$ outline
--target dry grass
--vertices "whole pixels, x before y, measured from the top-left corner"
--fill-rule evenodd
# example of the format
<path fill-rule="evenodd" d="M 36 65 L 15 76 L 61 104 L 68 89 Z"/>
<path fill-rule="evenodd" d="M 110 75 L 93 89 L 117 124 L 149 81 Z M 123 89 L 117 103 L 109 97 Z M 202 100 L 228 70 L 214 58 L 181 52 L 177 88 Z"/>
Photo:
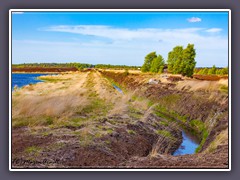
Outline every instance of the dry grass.
<path fill-rule="evenodd" d="M 46 79 L 51 79 L 51 81 L 31 85 L 31 89 L 27 86 L 13 92 L 13 100 L 12 111 L 13 127 L 22 126 L 34 127 L 39 126 L 52 126 L 56 127 L 69 126 L 80 126 L 101 117 L 108 115 L 123 115 L 129 113 L 129 107 L 138 107 L 142 111 L 146 111 L 148 102 L 142 99 L 137 99 L 132 102 L 131 101 L 133 94 L 128 93 L 122 94 L 117 91 L 108 80 L 102 77 L 100 73 L 94 71 L 90 72 L 73 73 L 50 76 L 42 76 Z"/>
<path fill-rule="evenodd" d="M 228 86 L 228 80 L 226 79 L 222 79 L 218 81 L 214 81 L 196 80 L 191 80 L 179 81 L 177 84 L 176 88 L 180 89 L 178 90 L 187 89 L 191 91 L 203 90 L 210 91 L 219 90 L 220 87 L 224 85 L 227 86 Z"/>
<path fill-rule="evenodd" d="M 205 153 L 210 153 L 215 151 L 219 145 L 223 145 L 228 144 L 228 129 L 227 129 L 223 131 L 222 131 L 208 147 L 204 152 Z"/>
<path fill-rule="evenodd" d="M 75 111 L 80 110 L 84 107 L 89 104 L 89 100 L 87 99 L 87 95 L 88 89 L 82 88 L 83 84 L 86 80 L 88 75 L 87 73 L 80 73 L 76 74 L 71 74 L 52 76 L 48 76 L 52 78 L 63 79 L 68 79 L 69 83 L 62 82 L 52 83 L 51 82 L 39 83 L 31 86 L 35 90 L 30 90 L 28 86 L 24 87 L 13 93 L 13 98 L 12 115 L 13 119 L 39 119 L 42 117 L 56 117 L 59 119 L 63 118 L 63 116 L 68 116 L 72 115 Z"/>
<path fill-rule="evenodd" d="M 104 69 L 104 72 L 105 71 L 118 73 L 122 73 L 126 71 L 127 70 L 121 69 L 123 70 L 109 69 Z M 128 70 L 129 73 L 134 74 L 141 74 L 142 73 L 141 70 Z M 103 70 L 103 69 L 99 69 L 102 70 Z"/>

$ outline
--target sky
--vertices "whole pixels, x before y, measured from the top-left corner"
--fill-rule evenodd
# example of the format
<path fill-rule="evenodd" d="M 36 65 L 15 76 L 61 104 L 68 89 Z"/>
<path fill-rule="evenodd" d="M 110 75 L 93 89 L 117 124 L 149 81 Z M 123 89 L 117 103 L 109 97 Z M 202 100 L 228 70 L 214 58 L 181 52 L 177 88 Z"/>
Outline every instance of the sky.
<path fill-rule="evenodd" d="M 214 65 L 218 67 L 226 67 L 228 64 L 228 12 L 117 12 L 111 12 L 12 12 L 12 64 L 29 63 L 54 63 L 76 62 L 94 64 L 136 65 L 142 65 L 147 54 L 154 51 L 162 56 L 167 61 L 168 54 L 174 47 L 179 45 L 185 48 L 189 43 L 193 43 L 196 50 L 196 67 L 210 67 Z"/>

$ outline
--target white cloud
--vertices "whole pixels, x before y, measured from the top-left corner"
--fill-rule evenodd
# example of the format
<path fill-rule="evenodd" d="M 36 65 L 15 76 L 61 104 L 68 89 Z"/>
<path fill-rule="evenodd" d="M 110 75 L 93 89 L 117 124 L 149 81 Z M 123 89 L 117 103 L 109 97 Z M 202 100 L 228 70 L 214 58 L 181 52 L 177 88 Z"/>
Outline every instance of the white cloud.
<path fill-rule="evenodd" d="M 95 25 L 82 25 L 72 26 L 63 25 L 59 26 L 52 26 L 39 30 L 49 31 L 71 33 L 76 34 L 76 40 L 68 39 L 68 43 L 64 35 L 62 36 L 63 42 L 47 41 L 25 40 L 13 40 L 13 63 L 16 63 L 22 60 L 31 60 L 37 62 L 48 60 L 53 60 L 56 62 L 73 61 L 86 62 L 95 64 L 97 63 L 137 65 L 141 65 L 147 53 L 155 51 L 163 56 L 166 61 L 168 53 L 174 47 L 178 45 L 182 45 L 186 47 L 188 43 L 193 43 L 197 52 L 196 60 L 197 62 L 197 66 L 211 66 L 215 64 L 218 66 L 226 66 L 228 61 L 227 55 L 228 49 L 228 38 L 226 37 L 213 34 L 209 35 L 205 33 L 200 33 L 210 29 L 198 28 L 172 29 L 144 28 L 134 29 L 121 28 L 117 28 L 109 26 Z M 82 36 L 77 36 L 77 34 L 81 35 L 101 37 L 101 38 L 82 39 Z"/>
<path fill-rule="evenodd" d="M 96 25 L 79 25 L 73 26 L 61 25 L 59 26 L 52 26 L 47 28 L 39 29 L 41 30 L 48 31 L 61 32 L 76 33 L 74 34 L 88 35 L 95 36 L 112 39 L 113 40 L 126 40 L 131 41 L 129 40 L 144 39 L 155 39 L 155 37 L 163 37 L 172 39 L 171 38 L 173 37 L 178 38 L 182 37 L 184 38 L 188 33 L 188 37 L 192 35 L 196 32 L 202 30 L 202 28 L 196 28 L 174 29 L 167 29 L 145 28 L 134 29 L 120 28 L 116 28 L 108 26 Z"/>
<path fill-rule="evenodd" d="M 192 17 L 186 20 L 189 20 L 187 21 L 191 23 L 200 22 L 202 21 L 202 19 L 198 17 Z"/>
<path fill-rule="evenodd" d="M 220 28 L 209 28 L 211 29 L 207 29 L 206 32 L 212 33 L 216 33 L 222 31 L 222 29 Z"/>

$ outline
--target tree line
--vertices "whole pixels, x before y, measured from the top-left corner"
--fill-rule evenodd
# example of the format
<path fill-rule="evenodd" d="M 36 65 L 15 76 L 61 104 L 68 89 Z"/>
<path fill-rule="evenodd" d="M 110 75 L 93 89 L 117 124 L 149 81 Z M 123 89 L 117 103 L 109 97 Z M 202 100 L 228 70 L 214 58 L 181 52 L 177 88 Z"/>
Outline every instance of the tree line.
<path fill-rule="evenodd" d="M 74 67 L 78 69 L 79 70 L 81 70 L 85 68 L 92 68 L 109 69 L 118 69 L 133 70 L 137 70 L 141 68 L 141 66 L 135 66 L 119 65 L 101 64 L 96 64 L 96 65 L 84 63 L 79 63 L 73 62 L 75 63 L 32 63 L 14 64 L 12 66 L 13 68 L 17 68 L 32 67 L 52 68 L 64 68 L 68 67 L 70 68 Z"/>
<path fill-rule="evenodd" d="M 137 70 L 141 68 L 141 66 L 132 66 L 122 65 L 118 65 L 104 64 L 97 64 L 93 67 L 101 69 L 118 69 L 131 70 L 129 69 L 133 70 Z"/>
<path fill-rule="evenodd" d="M 228 73 L 228 67 L 222 68 L 218 68 L 214 65 L 213 64 L 212 68 L 195 68 L 194 73 L 194 74 L 205 75 L 227 75 Z"/>
<path fill-rule="evenodd" d="M 50 68 L 69 68 L 76 67 L 78 69 L 88 68 L 91 67 L 91 64 L 83 63 L 77 63 L 73 62 L 75 63 L 30 63 L 14 64 L 11 66 L 14 68 L 18 68 L 33 67 Z"/>
<path fill-rule="evenodd" d="M 196 52 L 194 48 L 194 44 L 188 44 L 188 45 L 184 50 L 183 46 L 177 46 L 173 48 L 173 50 L 168 53 L 167 65 L 168 67 L 168 72 L 175 74 L 181 74 L 184 76 L 192 77 L 196 63 L 195 59 L 196 53 Z M 150 52 L 145 58 L 144 63 L 142 66 L 141 71 L 144 72 L 162 73 L 164 68 L 165 61 L 161 55 L 157 55 L 156 52 Z"/>

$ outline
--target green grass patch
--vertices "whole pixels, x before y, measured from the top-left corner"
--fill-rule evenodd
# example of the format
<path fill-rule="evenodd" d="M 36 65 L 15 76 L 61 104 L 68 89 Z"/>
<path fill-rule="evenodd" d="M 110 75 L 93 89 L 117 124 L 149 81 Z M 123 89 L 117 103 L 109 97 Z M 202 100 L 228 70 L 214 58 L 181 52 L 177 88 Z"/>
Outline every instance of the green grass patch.
<path fill-rule="evenodd" d="M 94 136 L 92 134 L 88 133 L 82 132 L 80 137 L 79 138 L 80 142 L 79 140 L 81 146 L 85 147 L 91 145 L 93 142 Z"/>
<path fill-rule="evenodd" d="M 156 115 L 169 121 L 174 121 L 176 120 L 172 117 L 167 115 L 166 114 L 159 111 L 156 111 L 155 113 Z"/>
<path fill-rule="evenodd" d="M 107 140 L 105 140 L 105 143 L 108 145 L 112 144 L 111 143 L 111 141 Z"/>
<path fill-rule="evenodd" d="M 129 116 L 136 119 L 140 119 L 143 115 L 141 111 L 140 110 L 135 108 L 131 106 L 129 106 Z"/>
<path fill-rule="evenodd" d="M 44 77 L 38 77 L 37 79 L 44 81 L 51 82 L 56 83 L 54 82 L 67 81 L 71 79 L 69 78 L 65 79 L 55 78 L 50 77 L 52 78 Z"/>
<path fill-rule="evenodd" d="M 131 100 L 135 101 L 136 99 L 137 101 L 138 96 L 134 95 L 131 97 Z"/>
<path fill-rule="evenodd" d="M 76 117 L 69 120 L 70 121 L 66 121 L 60 126 L 67 126 L 78 127 L 82 126 L 82 125 L 87 123 L 89 120 L 88 118 L 84 118 Z M 58 125 L 60 125 L 59 123 Z"/>
<path fill-rule="evenodd" d="M 201 132 L 205 130 L 205 126 L 203 122 L 200 120 L 196 120 L 198 119 L 194 120 L 191 120 L 190 122 L 190 126 L 195 129 L 199 132 Z"/>
<path fill-rule="evenodd" d="M 15 118 L 13 119 L 12 120 L 12 127 L 16 128 L 19 127 L 24 127 L 29 126 L 30 123 L 29 118 Z"/>
<path fill-rule="evenodd" d="M 25 153 L 30 154 L 35 156 L 39 156 L 41 151 L 43 150 L 39 147 L 35 146 L 29 146 L 31 147 L 27 147 L 25 150 Z"/>
<path fill-rule="evenodd" d="M 158 115 L 158 116 L 171 121 L 175 121 L 176 119 L 182 121 L 180 122 L 186 123 L 189 118 L 189 115 L 185 115 L 183 116 L 174 111 L 170 110 L 168 110 L 168 109 L 164 107 L 159 104 L 155 107 L 155 114 Z"/>
<path fill-rule="evenodd" d="M 97 98 L 95 98 L 90 104 L 86 106 L 81 110 L 80 114 L 84 115 L 87 114 L 94 114 L 99 116 L 100 115 L 106 115 L 106 114 L 108 111 L 110 105 L 107 105 L 105 101 L 101 99 Z"/>
<path fill-rule="evenodd" d="M 201 151 L 199 150 L 201 150 L 203 146 L 206 141 L 207 138 L 209 134 L 207 131 L 208 130 L 204 130 L 202 133 L 202 139 L 200 145 L 196 148 L 195 152 L 197 153 Z"/>
<path fill-rule="evenodd" d="M 172 136 L 172 135 L 169 131 L 163 130 L 157 130 L 157 132 L 156 130 L 157 134 L 170 139 L 172 140 L 176 140 L 176 138 Z"/>
<path fill-rule="evenodd" d="M 94 91 L 92 91 L 89 95 L 89 97 L 98 97 L 98 94 Z"/>
<path fill-rule="evenodd" d="M 226 93 L 228 93 L 228 86 L 224 85 L 220 87 L 220 91 Z"/>
<path fill-rule="evenodd" d="M 131 130 L 127 130 L 128 134 L 133 135 L 137 134 L 136 133 L 135 131 Z"/>
<path fill-rule="evenodd" d="M 169 124 L 169 123 L 165 121 L 161 121 L 160 120 L 159 125 L 164 126 L 168 126 Z"/>
<path fill-rule="evenodd" d="M 46 124 L 48 125 L 52 125 L 54 123 L 54 119 L 51 117 L 47 117 L 46 120 Z"/>
<path fill-rule="evenodd" d="M 113 133 L 113 129 L 111 128 L 109 128 L 105 131 L 109 134 L 112 134 Z"/>
<path fill-rule="evenodd" d="M 38 117 L 21 117 L 12 119 L 12 127 L 16 128 L 17 127 L 26 127 L 26 126 L 30 127 L 33 126 L 31 127 L 40 126 L 49 126 L 54 124 L 54 118 L 52 117 L 46 116 L 48 117 L 44 116 L 40 116 Z"/>
<path fill-rule="evenodd" d="M 42 135 L 43 136 L 47 136 L 51 134 L 50 132 L 46 131 L 47 132 L 43 132 Z"/>
<path fill-rule="evenodd" d="M 172 95 L 168 95 L 161 98 L 160 101 L 161 104 L 164 104 L 165 107 L 171 107 L 171 106 L 176 104 L 181 100 L 181 96 L 178 94 L 170 94 Z"/>
<path fill-rule="evenodd" d="M 149 99 L 147 106 L 150 107 L 154 104 L 154 102 L 150 100 Z"/>

